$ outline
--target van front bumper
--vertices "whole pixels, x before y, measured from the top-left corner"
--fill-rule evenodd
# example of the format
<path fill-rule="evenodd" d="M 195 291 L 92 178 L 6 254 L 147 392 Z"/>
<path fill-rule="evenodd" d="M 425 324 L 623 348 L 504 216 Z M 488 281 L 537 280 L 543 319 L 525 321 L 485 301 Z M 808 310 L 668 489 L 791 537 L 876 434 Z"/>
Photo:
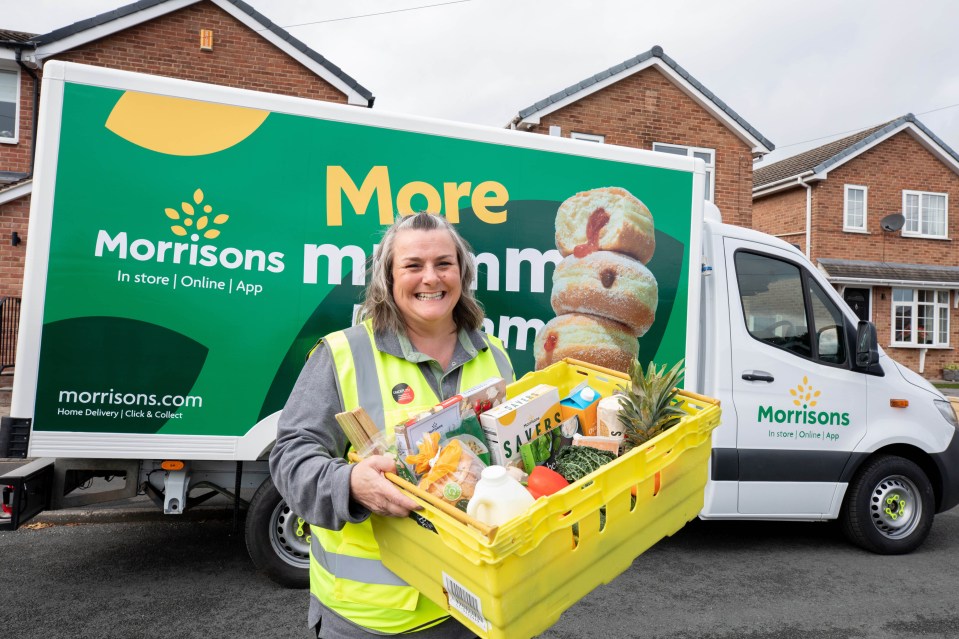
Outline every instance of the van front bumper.
<path fill-rule="evenodd" d="M 957 431 L 947 447 L 942 453 L 936 453 L 931 456 L 937 468 L 942 479 L 941 495 L 936 512 L 940 513 L 948 510 L 959 504 L 959 431 Z"/>

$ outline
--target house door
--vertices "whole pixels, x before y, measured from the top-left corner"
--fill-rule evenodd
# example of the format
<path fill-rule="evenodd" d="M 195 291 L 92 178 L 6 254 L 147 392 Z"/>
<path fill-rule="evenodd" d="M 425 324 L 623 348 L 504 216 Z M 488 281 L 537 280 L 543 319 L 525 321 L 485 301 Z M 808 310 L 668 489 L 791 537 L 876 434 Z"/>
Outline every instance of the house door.
<path fill-rule="evenodd" d="M 843 293 L 843 298 L 860 320 L 868 321 L 870 313 L 870 301 L 871 289 L 865 288 L 854 288 L 846 287 Z"/>

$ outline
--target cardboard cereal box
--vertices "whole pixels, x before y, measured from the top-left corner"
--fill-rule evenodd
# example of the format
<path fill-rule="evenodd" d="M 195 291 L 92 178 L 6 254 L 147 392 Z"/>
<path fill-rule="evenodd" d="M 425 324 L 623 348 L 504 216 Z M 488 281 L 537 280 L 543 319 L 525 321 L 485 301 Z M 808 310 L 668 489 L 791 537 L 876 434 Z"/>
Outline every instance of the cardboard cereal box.
<path fill-rule="evenodd" d="M 559 394 L 557 387 L 541 384 L 480 414 L 480 421 L 487 438 L 493 463 L 505 466 L 522 466 L 520 447 L 534 438 L 547 432 L 562 421 Z"/>

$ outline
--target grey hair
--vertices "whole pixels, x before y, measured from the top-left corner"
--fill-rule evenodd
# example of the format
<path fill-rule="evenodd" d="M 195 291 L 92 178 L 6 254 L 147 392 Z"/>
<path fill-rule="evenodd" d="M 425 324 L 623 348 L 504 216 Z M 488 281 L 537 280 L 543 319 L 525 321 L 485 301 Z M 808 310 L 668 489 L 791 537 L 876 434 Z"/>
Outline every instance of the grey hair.
<path fill-rule="evenodd" d="M 425 212 L 420 212 L 404 217 L 398 217 L 385 232 L 372 258 L 368 272 L 368 282 L 359 315 L 361 320 L 372 318 L 374 331 L 405 333 L 406 329 L 402 314 L 393 297 L 393 277 L 392 273 L 395 239 L 397 234 L 403 231 L 414 230 L 430 231 L 439 230 L 446 231 L 454 242 L 460 275 L 461 292 L 459 300 L 453 310 L 453 319 L 457 329 L 478 330 L 482 325 L 484 312 L 471 287 L 475 278 L 476 270 L 469 244 L 449 221 L 438 215 Z"/>

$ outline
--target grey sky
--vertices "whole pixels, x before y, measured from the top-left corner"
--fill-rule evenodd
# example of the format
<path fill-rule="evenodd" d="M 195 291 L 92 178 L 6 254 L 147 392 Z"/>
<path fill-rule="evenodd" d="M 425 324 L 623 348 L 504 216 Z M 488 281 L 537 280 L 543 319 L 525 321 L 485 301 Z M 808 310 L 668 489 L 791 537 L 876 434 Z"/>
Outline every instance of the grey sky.
<path fill-rule="evenodd" d="M 376 95 L 376 109 L 502 126 L 519 110 L 552 93 L 657 45 L 776 145 L 775 160 L 828 140 L 805 141 L 860 129 L 912 112 L 946 143 L 959 151 L 959 146 L 959 42 L 953 33 L 959 22 L 959 4 L 952 0 L 920 1 L 910 5 L 885 0 L 807 1 L 729 0 L 722 2 L 619 0 L 470 0 L 426 8 L 344 20 L 337 19 L 452 1 L 448 0 L 355 0 L 335 3 L 312 0 L 246 0 L 249 4 L 345 70 Z M 42 33 L 126 4 L 123 0 L 4 0 L 0 27 Z"/>

